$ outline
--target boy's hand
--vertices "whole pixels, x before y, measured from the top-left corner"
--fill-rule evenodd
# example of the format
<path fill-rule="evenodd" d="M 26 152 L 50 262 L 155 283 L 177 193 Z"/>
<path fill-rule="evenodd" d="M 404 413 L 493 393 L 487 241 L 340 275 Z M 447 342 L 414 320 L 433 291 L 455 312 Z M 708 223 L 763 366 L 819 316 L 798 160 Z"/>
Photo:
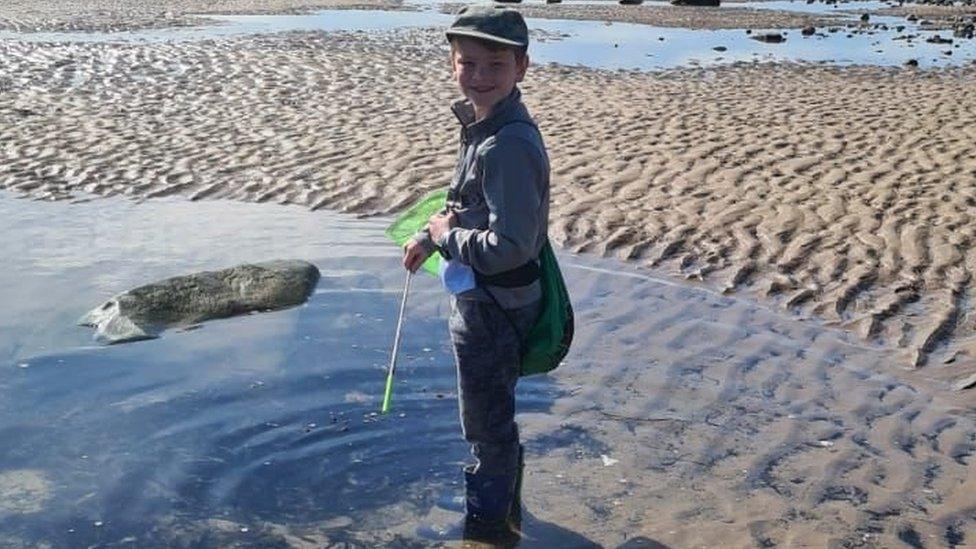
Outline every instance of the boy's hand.
<path fill-rule="evenodd" d="M 411 272 L 416 272 L 431 254 L 431 253 L 425 250 L 424 247 L 414 240 L 409 240 L 404 246 L 404 251 L 403 264 L 405 268 Z"/>
<path fill-rule="evenodd" d="M 429 218 L 428 229 L 432 240 L 436 243 L 440 243 L 445 234 L 452 228 L 456 226 L 456 215 L 452 212 L 448 214 L 435 214 Z"/>

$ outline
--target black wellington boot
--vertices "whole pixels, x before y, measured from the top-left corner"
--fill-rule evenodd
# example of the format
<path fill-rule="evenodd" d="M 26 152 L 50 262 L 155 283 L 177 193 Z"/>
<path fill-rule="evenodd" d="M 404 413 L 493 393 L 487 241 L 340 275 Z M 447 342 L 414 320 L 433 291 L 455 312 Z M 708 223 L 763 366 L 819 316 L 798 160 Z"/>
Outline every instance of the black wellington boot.
<path fill-rule="evenodd" d="M 510 524 L 512 518 L 515 490 L 519 475 L 490 475 L 472 473 L 473 467 L 469 466 L 464 469 L 465 484 L 464 517 L 455 523 L 442 526 L 422 526 L 417 529 L 417 534 L 423 538 L 437 541 L 460 540 L 471 541 L 498 547 L 512 547 L 521 539 L 516 528 L 514 531 Z"/>
<path fill-rule="evenodd" d="M 515 502 L 516 486 L 520 481 L 518 473 L 514 475 L 489 475 L 473 472 L 466 468 L 465 473 L 466 508 L 463 538 L 467 540 L 505 547 L 515 545 L 520 537 L 517 530 L 513 530 L 510 523 Z"/>

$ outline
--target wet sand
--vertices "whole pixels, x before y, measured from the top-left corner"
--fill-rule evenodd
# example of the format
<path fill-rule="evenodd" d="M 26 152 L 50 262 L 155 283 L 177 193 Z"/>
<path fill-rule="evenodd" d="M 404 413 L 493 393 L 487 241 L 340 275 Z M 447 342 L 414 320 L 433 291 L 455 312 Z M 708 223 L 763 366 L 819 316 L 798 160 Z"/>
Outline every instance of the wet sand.
<path fill-rule="evenodd" d="M 554 169 L 550 235 L 565 251 L 620 259 L 639 271 L 676 280 L 626 284 L 593 276 L 575 278 L 581 333 L 568 364 L 553 377 L 571 392 L 548 414 L 524 414 L 522 422 L 531 464 L 526 482 L 528 510 L 541 522 L 561 525 L 596 543 L 612 546 L 639 535 L 675 546 L 892 546 L 910 539 L 935 546 L 971 543 L 976 505 L 974 390 L 952 391 L 953 384 L 976 373 L 976 340 L 971 310 L 976 265 L 972 144 L 976 134 L 976 67 L 932 71 L 743 63 L 728 67 L 643 73 L 534 66 L 523 88 L 526 101 L 544 130 Z M 34 44 L 0 41 L 0 188 L 35 199 L 64 200 L 120 195 L 142 200 L 171 195 L 302 205 L 368 215 L 396 213 L 425 191 L 448 184 L 457 131 L 447 105 L 456 96 L 445 70 L 446 50 L 437 31 L 295 35 L 171 44 Z M 389 531 L 409 531 L 417 516 L 394 509 L 379 513 Z M 286 526 L 287 536 L 325 530 L 312 524 Z"/>
<path fill-rule="evenodd" d="M 584 327 L 569 365 L 554 376 L 572 395 L 558 400 L 550 414 L 526 414 L 521 423 L 529 444 L 526 508 L 547 521 L 591 535 L 600 545 L 612 547 L 638 536 L 674 547 L 893 547 L 916 537 L 925 548 L 969 544 L 976 529 L 976 472 L 971 463 L 976 426 L 971 397 L 947 393 L 919 379 L 907 379 L 892 372 L 893 352 L 861 347 L 855 338 L 803 321 L 785 321 L 779 313 L 744 300 L 648 281 L 626 281 L 618 273 L 584 274 L 571 268 Z M 543 446 L 554 441 L 562 443 L 554 451 Z"/>

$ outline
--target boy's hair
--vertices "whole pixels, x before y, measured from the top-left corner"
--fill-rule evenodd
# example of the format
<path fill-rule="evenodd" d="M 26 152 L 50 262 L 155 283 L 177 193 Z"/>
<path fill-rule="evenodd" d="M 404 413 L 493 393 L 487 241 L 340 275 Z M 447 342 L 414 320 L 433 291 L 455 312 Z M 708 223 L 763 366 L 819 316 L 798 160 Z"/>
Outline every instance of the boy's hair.
<path fill-rule="evenodd" d="M 506 51 L 512 51 L 515 55 L 517 61 L 522 60 L 527 54 L 528 46 L 516 46 L 505 44 L 490 40 L 481 38 L 466 36 L 449 36 L 448 38 L 451 48 L 451 55 L 453 56 L 456 50 L 456 42 L 462 39 L 469 40 L 478 44 L 493 52 Z"/>

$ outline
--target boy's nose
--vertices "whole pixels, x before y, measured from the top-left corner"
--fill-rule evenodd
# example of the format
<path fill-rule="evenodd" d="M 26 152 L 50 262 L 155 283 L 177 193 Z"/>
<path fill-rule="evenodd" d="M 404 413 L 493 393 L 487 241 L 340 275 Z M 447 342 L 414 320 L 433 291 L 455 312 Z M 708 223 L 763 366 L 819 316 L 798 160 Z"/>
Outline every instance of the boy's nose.
<path fill-rule="evenodd" d="M 490 72 L 490 68 L 486 66 L 478 66 L 474 72 L 474 79 L 477 81 L 485 80 L 489 78 L 491 73 Z"/>

